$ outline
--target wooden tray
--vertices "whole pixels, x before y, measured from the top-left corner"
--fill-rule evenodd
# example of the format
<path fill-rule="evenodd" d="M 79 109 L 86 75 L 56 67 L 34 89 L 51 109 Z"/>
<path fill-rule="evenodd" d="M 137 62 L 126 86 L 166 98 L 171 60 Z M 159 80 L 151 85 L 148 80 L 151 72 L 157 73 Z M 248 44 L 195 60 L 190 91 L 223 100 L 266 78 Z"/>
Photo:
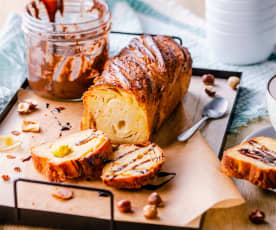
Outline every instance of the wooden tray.
<path fill-rule="evenodd" d="M 74 228 L 91 227 L 106 229 L 110 227 L 111 230 L 115 224 L 118 229 L 127 229 L 131 228 L 136 229 L 184 229 L 175 227 L 163 225 L 153 224 L 135 223 L 120 221 L 114 221 L 113 204 L 113 193 L 102 189 L 92 188 L 88 188 L 86 189 L 92 192 L 105 192 L 110 198 L 110 221 L 97 218 L 86 217 L 78 215 L 73 215 L 62 213 L 49 212 L 35 209 L 22 209 L 17 207 L 16 180 L 14 183 L 14 189 L 10 188 L 10 196 L 14 196 L 15 203 L 10 205 L 0 203 L 0 220 L 11 223 L 18 224 L 52 227 Z M 232 111 L 239 91 L 233 91 L 227 84 L 227 77 L 234 75 L 240 77 L 243 75 L 239 72 L 232 72 L 193 68 L 193 76 L 189 92 L 184 98 L 183 104 L 189 108 L 189 113 L 192 114 L 192 123 L 193 123 L 200 119 L 202 108 L 207 102 L 211 100 L 204 92 L 204 86 L 198 76 L 208 73 L 213 73 L 216 77 L 216 87 L 218 95 L 226 97 L 230 103 L 228 114 L 223 118 L 206 124 L 201 130 L 206 139 L 217 155 L 220 155 L 223 149 L 227 127 L 230 125 L 233 113 Z M 0 135 L 1 133 L 1 128 L 6 129 L 5 125 L 12 116 L 15 111 L 15 104 L 17 100 L 15 95 L 0 117 L 0 122 L 3 121 L 0 125 Z M 32 180 L 24 180 L 28 183 L 42 183 L 47 185 L 66 186 L 78 188 L 74 185 L 64 185 Z M 27 87 L 27 83 L 25 82 L 22 87 Z"/>

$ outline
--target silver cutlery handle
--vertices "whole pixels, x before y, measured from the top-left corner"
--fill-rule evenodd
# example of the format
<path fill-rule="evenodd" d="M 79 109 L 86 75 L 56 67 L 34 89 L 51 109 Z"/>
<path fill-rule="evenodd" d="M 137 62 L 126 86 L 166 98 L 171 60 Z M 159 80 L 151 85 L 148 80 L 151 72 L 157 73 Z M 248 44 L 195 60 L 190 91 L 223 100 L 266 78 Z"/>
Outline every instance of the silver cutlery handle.
<path fill-rule="evenodd" d="M 181 134 L 177 137 L 177 140 L 181 142 L 183 142 L 187 140 L 194 135 L 194 134 L 207 119 L 209 119 L 209 117 L 205 116 L 203 118 L 190 128 L 187 130 L 186 130 Z"/>

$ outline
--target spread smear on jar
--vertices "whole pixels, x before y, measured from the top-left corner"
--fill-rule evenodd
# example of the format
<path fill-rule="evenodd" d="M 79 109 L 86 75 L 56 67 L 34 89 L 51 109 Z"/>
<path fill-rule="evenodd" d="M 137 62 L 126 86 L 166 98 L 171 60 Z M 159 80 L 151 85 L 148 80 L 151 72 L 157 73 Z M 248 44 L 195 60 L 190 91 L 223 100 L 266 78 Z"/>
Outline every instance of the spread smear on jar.
<path fill-rule="evenodd" d="M 109 56 L 109 48 L 108 39 L 111 23 L 111 15 L 107 4 L 101 0 L 65 0 L 38 0 L 28 3 L 25 9 L 23 24 L 23 29 L 25 33 L 28 65 L 28 78 L 29 84 L 34 91 L 38 94 L 45 97 L 55 99 L 79 99 L 88 88 L 93 83 L 93 79 L 101 73 L 103 67 Z"/>

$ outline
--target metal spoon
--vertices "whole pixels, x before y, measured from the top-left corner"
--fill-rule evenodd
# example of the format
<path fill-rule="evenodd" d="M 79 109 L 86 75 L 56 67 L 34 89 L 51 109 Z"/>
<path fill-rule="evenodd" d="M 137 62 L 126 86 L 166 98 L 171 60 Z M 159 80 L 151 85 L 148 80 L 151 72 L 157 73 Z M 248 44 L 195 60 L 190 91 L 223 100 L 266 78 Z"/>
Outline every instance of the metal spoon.
<path fill-rule="evenodd" d="M 177 137 L 177 140 L 181 142 L 183 142 L 187 140 L 191 137 L 193 136 L 193 135 L 200 127 L 206 120 L 211 119 L 216 119 L 220 118 L 224 116 L 227 110 L 228 105 L 228 101 L 224 98 L 220 97 L 214 99 L 205 106 L 202 113 L 202 119 L 195 124 L 195 125 L 190 128 L 186 130 L 181 134 Z"/>

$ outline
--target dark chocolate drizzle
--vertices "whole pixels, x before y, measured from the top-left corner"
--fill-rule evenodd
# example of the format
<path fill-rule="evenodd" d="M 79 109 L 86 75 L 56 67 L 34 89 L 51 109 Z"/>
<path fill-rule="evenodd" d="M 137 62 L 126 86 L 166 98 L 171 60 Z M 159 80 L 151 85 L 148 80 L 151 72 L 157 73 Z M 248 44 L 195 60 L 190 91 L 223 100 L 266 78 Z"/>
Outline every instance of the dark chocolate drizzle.
<path fill-rule="evenodd" d="M 80 146 L 87 143 L 96 137 L 98 136 L 92 133 L 91 134 L 91 135 L 82 140 L 79 141 L 74 145 L 79 146 Z"/>
<path fill-rule="evenodd" d="M 136 162 L 137 160 L 137 158 L 132 159 L 130 162 L 129 162 L 120 166 L 120 167 L 115 170 L 111 170 L 113 171 L 110 173 L 114 174 L 112 173 L 117 173 L 121 171 L 131 164 L 132 163 Z M 138 167 L 151 161 L 154 161 L 159 159 L 159 157 L 155 157 L 155 158 L 145 160 L 138 163 L 130 168 L 131 170 L 135 170 Z"/>
<path fill-rule="evenodd" d="M 98 195 L 100 197 L 109 197 L 109 194 L 105 192 L 99 192 Z"/>
<path fill-rule="evenodd" d="M 276 164 L 276 152 L 273 152 L 275 151 L 269 149 L 263 145 L 254 140 L 250 140 L 249 139 L 248 144 L 253 146 L 256 148 L 252 150 L 251 150 L 247 148 L 242 148 L 238 150 L 241 154 L 256 160 L 258 160 L 266 164 L 272 165 L 275 166 Z"/>
<path fill-rule="evenodd" d="M 62 125 L 63 126 L 59 129 L 62 131 L 70 130 L 72 126 L 71 126 L 70 122 L 66 122 L 66 124 Z"/>
<path fill-rule="evenodd" d="M 168 179 L 159 184 L 149 184 L 143 187 L 144 188 L 148 190 L 152 190 L 151 191 L 158 189 L 163 186 L 165 185 L 174 179 L 176 175 L 176 173 L 164 172 L 159 172 L 157 176 L 157 177 L 161 178 L 165 177 L 170 176 Z"/>
<path fill-rule="evenodd" d="M 131 169 L 135 169 L 140 166 L 149 162 L 153 160 L 157 160 L 158 158 L 157 156 L 156 158 L 150 159 L 145 160 L 137 164 L 132 167 L 131 168 Z M 138 158 L 131 160 L 135 162 L 137 159 Z"/>
<path fill-rule="evenodd" d="M 65 107 L 59 106 L 60 107 L 55 107 L 53 110 L 59 113 L 63 110 L 65 110 Z"/>
<path fill-rule="evenodd" d="M 34 10 L 34 17 L 38 19 L 40 19 L 39 14 L 39 9 L 37 7 L 35 2 L 33 1 L 32 0 L 31 5 Z"/>
<path fill-rule="evenodd" d="M 40 0 L 45 6 L 49 19 L 50 22 L 55 22 L 56 18 L 56 15 L 58 11 L 59 11 L 61 15 L 63 15 L 64 9 L 64 4 L 63 0 Z M 39 20 L 39 16 L 35 18 L 38 18 Z"/>
<path fill-rule="evenodd" d="M 22 162 L 30 161 L 29 160 L 33 157 L 31 155 L 27 157 L 22 160 Z"/>
<path fill-rule="evenodd" d="M 143 175 L 147 173 L 149 171 L 147 169 L 136 171 L 139 172 L 140 174 L 144 174 Z"/>
<path fill-rule="evenodd" d="M 60 120 L 58 118 L 54 113 L 56 112 L 58 113 L 61 111 L 56 108 L 55 108 L 51 110 L 51 112 L 54 117 L 54 118 L 57 122 L 60 127 L 60 131 L 63 131 L 70 130 L 72 127 L 70 123 L 71 122 L 67 122 L 64 124 L 62 124 Z"/>
<path fill-rule="evenodd" d="M 117 161 L 126 156 L 130 154 L 139 149 L 140 148 L 136 148 L 132 150 L 122 154 L 113 160 L 112 162 Z"/>

